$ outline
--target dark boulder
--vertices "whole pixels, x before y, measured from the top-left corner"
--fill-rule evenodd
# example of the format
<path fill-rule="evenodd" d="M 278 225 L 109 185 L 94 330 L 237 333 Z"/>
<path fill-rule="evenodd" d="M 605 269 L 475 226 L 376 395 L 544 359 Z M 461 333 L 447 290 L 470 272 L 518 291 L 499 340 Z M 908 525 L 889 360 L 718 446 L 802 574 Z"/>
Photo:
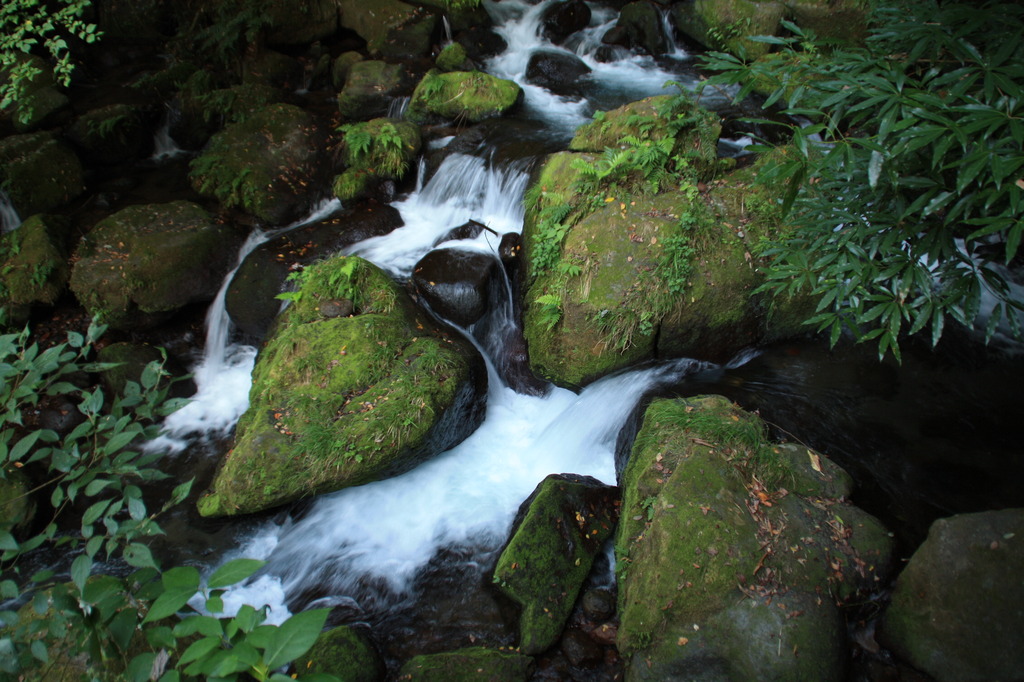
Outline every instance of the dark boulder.
<path fill-rule="evenodd" d="M 568 0 L 551 5 L 545 10 L 542 18 L 541 31 L 543 36 L 553 43 L 559 44 L 566 40 L 572 34 L 587 27 L 591 18 L 591 9 L 581 0 Z"/>
<path fill-rule="evenodd" d="M 618 22 L 613 30 L 617 29 L 624 32 L 630 47 L 641 49 L 654 56 L 665 54 L 670 48 L 670 41 L 664 30 L 660 9 L 653 3 L 646 0 L 640 0 L 630 3 L 622 8 Z M 617 39 L 614 44 L 622 44 Z"/>
<path fill-rule="evenodd" d="M 451 229 L 441 237 L 434 243 L 435 247 L 442 243 L 449 241 L 456 240 L 474 239 L 481 234 L 481 232 L 488 228 L 484 225 L 474 220 L 470 220 L 464 224 Z"/>
<path fill-rule="evenodd" d="M 490 254 L 454 248 L 444 248 L 430 251 L 416 264 L 413 274 L 413 281 L 419 293 L 435 313 L 457 325 L 465 327 L 479 320 L 486 312 L 491 282 L 496 264 L 495 259 Z"/>
<path fill-rule="evenodd" d="M 534 85 L 538 85 L 558 94 L 578 94 L 580 81 L 592 70 L 579 58 L 569 53 L 552 50 L 539 50 L 532 54 L 528 63 L 526 71 L 526 80 Z"/>

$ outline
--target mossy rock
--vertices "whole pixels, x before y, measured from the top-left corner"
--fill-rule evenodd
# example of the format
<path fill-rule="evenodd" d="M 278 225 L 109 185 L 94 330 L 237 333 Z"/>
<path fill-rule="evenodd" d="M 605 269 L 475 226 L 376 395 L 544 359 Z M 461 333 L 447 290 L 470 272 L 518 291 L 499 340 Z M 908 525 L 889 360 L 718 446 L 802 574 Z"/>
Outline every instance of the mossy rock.
<path fill-rule="evenodd" d="M 54 305 L 65 290 L 70 274 L 68 240 L 70 223 L 62 217 L 37 214 L 25 220 L 19 228 L 0 237 L 0 299 L 8 306 Z"/>
<path fill-rule="evenodd" d="M 331 69 L 331 83 L 335 89 L 340 90 L 345 86 L 350 72 L 354 64 L 364 60 L 364 58 L 359 52 L 349 51 L 341 54 L 332 62 Z"/>
<path fill-rule="evenodd" d="M 428 8 L 418 7 L 395 0 L 375 0 L 372 4 L 361 0 L 338 0 L 342 27 L 352 30 L 365 40 L 370 55 L 393 59 L 408 59 L 426 56 L 439 37 L 440 23 L 437 12 Z"/>
<path fill-rule="evenodd" d="M 331 37 L 339 28 L 339 9 L 336 0 L 309 0 L 299 3 L 282 0 L 272 0 L 264 4 L 263 17 L 269 24 L 264 33 L 268 44 L 278 46 L 307 45 L 316 41 Z"/>
<path fill-rule="evenodd" d="M 783 452 L 766 440 L 764 423 L 718 396 L 700 396 L 685 400 L 656 400 L 648 407 L 622 478 L 622 518 L 616 535 L 619 581 L 619 650 L 627 659 L 627 678 L 640 680 L 689 679 L 844 680 L 846 656 L 845 631 L 838 605 L 862 598 L 885 580 L 892 557 L 892 539 L 877 521 L 841 498 L 820 496 L 837 477 L 836 468 L 816 453 Z M 793 491 L 799 487 L 814 494 L 805 497 Z"/>
<path fill-rule="evenodd" d="M 191 162 L 190 181 L 194 189 L 202 195 L 215 198 L 227 207 L 240 208 L 271 225 L 280 225 L 296 218 L 307 210 L 315 198 L 315 191 L 328 166 L 321 133 L 310 114 L 293 105 L 275 104 L 264 108 L 243 122 L 232 124 L 214 136 L 202 154 Z"/>
<path fill-rule="evenodd" d="M 415 124 L 398 119 L 379 118 L 363 123 L 351 124 L 345 128 L 343 155 L 345 163 L 352 169 L 371 173 L 379 178 L 396 179 L 403 178 L 420 152 L 422 141 L 420 128 Z"/>
<path fill-rule="evenodd" d="M 521 507 L 508 543 L 499 556 L 493 578 L 499 589 L 521 607 L 519 650 L 526 654 L 538 654 L 552 646 L 560 636 L 595 558 L 606 540 L 610 537 L 616 521 L 615 506 L 618 490 L 589 477 L 553 474 L 545 478 Z"/>
<path fill-rule="evenodd" d="M 417 4 L 434 8 L 448 19 L 451 29 L 456 32 L 477 28 L 487 29 L 493 25 L 493 20 L 482 4 L 473 5 L 466 3 L 462 6 L 453 8 L 448 0 L 417 0 Z"/>
<path fill-rule="evenodd" d="M 435 61 L 437 68 L 444 72 L 459 71 L 465 71 L 473 69 L 472 63 L 469 59 L 465 49 L 461 44 L 454 42 L 445 46 L 438 55 Z"/>
<path fill-rule="evenodd" d="M 268 49 L 264 49 L 256 56 L 246 61 L 246 67 L 243 76 L 243 84 L 261 84 L 291 92 L 298 90 L 303 87 L 305 75 L 303 64 L 297 59 L 280 52 Z"/>
<path fill-rule="evenodd" d="M 667 53 L 670 46 L 669 38 L 665 33 L 661 17 L 661 9 L 647 0 L 640 0 L 626 4 L 621 8 L 616 28 L 625 34 L 631 46 L 641 48 L 648 53 L 654 56 L 659 56 Z"/>
<path fill-rule="evenodd" d="M 285 312 L 256 362 L 249 408 L 237 426 L 235 447 L 223 460 L 208 495 L 199 501 L 200 513 L 206 516 L 236 515 L 272 508 L 295 500 L 396 475 L 457 444 L 476 428 L 482 418 L 483 370 L 479 356 L 468 344 L 437 331 L 427 317 L 414 309 L 410 300 L 380 269 L 357 257 L 336 257 L 307 268 L 297 299 Z M 354 314 L 343 318 L 327 312 L 343 300 L 350 301 Z"/>
<path fill-rule="evenodd" d="M 179 114 L 171 119 L 170 134 L 177 143 L 188 149 L 198 149 L 203 147 L 214 133 L 227 124 L 243 122 L 269 105 L 281 101 L 282 92 L 269 84 L 251 79 L 245 83 L 229 86 L 219 82 L 209 71 L 196 70 L 186 78 L 178 94 Z"/>
<path fill-rule="evenodd" d="M 230 228 L 216 221 L 200 206 L 185 200 L 170 203 L 130 206 L 100 221 L 83 239 L 76 250 L 70 282 L 71 290 L 86 309 L 113 327 L 123 329 L 149 326 L 165 319 L 185 305 L 212 300 L 234 259 L 241 237 Z"/>
<path fill-rule="evenodd" d="M 385 667 L 381 657 L 367 637 L 358 629 L 346 625 L 323 632 L 308 652 L 294 662 L 294 668 L 302 674 L 315 674 L 319 673 L 335 675 L 346 682 L 376 682 L 383 679 Z"/>
<path fill-rule="evenodd" d="M 1018 645 L 1019 635 L 1024 625 L 1024 585 L 1019 570 L 1024 563 L 1024 509 L 1006 509 L 959 515 L 937 520 L 931 527 L 925 541 L 914 553 L 898 578 L 879 630 L 880 640 L 898 656 L 941 682 L 1018 679 L 1024 666 L 1024 651 Z"/>
<path fill-rule="evenodd" d="M 435 69 L 428 72 L 416 87 L 406 115 L 409 120 L 421 123 L 442 120 L 473 123 L 505 114 L 523 99 L 522 87 L 512 81 L 503 79 L 478 71 L 465 72 L 461 71 L 442 73 Z"/>
<path fill-rule="evenodd" d="M 476 647 L 451 652 L 417 656 L 406 662 L 400 669 L 397 680 L 413 682 L 451 682 L 455 681 L 506 682 L 525 682 L 529 679 L 534 667 L 534 662 L 532 657 L 510 651 L 503 651 Z"/>
<path fill-rule="evenodd" d="M 414 81 L 403 65 L 374 60 L 354 62 L 349 66 L 343 88 L 338 96 L 339 111 L 346 120 L 366 120 L 384 116 L 395 98 L 410 95 Z"/>
<path fill-rule="evenodd" d="M 47 131 L 13 136 L 0 140 L 0 182 L 15 209 L 23 217 L 51 211 L 62 206 L 79 196 L 84 189 L 82 164 L 73 151 Z"/>
<path fill-rule="evenodd" d="M 113 104 L 89 111 L 78 118 L 68 131 L 68 136 L 76 144 L 86 162 L 102 165 L 110 165 L 128 161 L 145 153 L 152 140 L 152 132 L 146 124 L 144 113 L 140 107 L 127 104 Z"/>
<path fill-rule="evenodd" d="M 36 503 L 30 491 L 32 486 L 27 476 L 19 469 L 11 467 L 4 471 L 0 481 L 0 532 L 17 534 L 25 530 L 31 525 L 36 513 Z"/>
<path fill-rule="evenodd" d="M 743 55 L 748 59 L 756 59 L 770 51 L 772 45 L 750 40 L 751 36 L 773 36 L 779 33 L 786 9 L 780 2 L 756 2 L 749 0 L 696 0 L 692 2 L 673 4 L 672 16 L 679 31 L 694 40 L 712 49 Z"/>
<path fill-rule="evenodd" d="M 602 153 L 608 148 L 617 149 L 622 143 L 622 139 L 628 136 L 657 141 L 670 136 L 670 128 L 676 130 L 672 153 L 688 158 L 700 177 L 706 178 L 718 170 L 717 145 L 721 130 L 717 117 L 701 107 L 691 97 L 663 95 L 635 101 L 596 116 L 594 121 L 579 127 L 569 145 L 571 151 Z"/>
<path fill-rule="evenodd" d="M 168 0 L 145 0 L 129 2 L 122 0 L 98 0 L 95 5 L 98 14 L 97 23 L 104 42 L 108 41 L 112 44 L 156 46 L 161 44 L 173 36 L 176 29 L 173 13 L 173 3 Z"/>

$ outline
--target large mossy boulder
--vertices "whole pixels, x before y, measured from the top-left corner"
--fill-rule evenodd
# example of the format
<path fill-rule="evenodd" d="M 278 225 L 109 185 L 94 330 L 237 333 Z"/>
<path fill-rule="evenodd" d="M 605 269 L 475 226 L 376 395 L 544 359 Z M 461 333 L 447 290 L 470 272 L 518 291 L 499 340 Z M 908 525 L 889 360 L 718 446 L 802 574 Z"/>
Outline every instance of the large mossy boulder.
<path fill-rule="evenodd" d="M 190 181 L 194 189 L 204 196 L 216 198 L 223 206 L 242 209 L 271 225 L 280 225 L 298 217 L 309 208 L 317 197 L 315 193 L 329 166 L 323 135 L 310 114 L 295 106 L 287 104 L 275 104 L 266 107 L 242 122 L 232 124 L 213 136 L 204 152 L 191 162 Z"/>
<path fill-rule="evenodd" d="M 659 56 L 667 53 L 671 45 L 670 39 L 666 34 L 661 14 L 661 8 L 648 0 L 638 0 L 622 6 L 617 23 L 613 30 L 622 34 L 630 47 L 638 48 L 654 56 Z"/>
<path fill-rule="evenodd" d="M 892 539 L 879 522 L 847 501 L 849 478 L 819 454 L 802 447 L 767 442 L 763 422 L 718 396 L 705 396 L 684 400 L 657 399 L 647 409 L 622 477 L 622 515 L 616 538 L 620 622 L 617 645 L 626 661 L 626 680 L 844 680 L 847 652 L 841 607 L 875 590 L 886 577 L 892 554 Z"/>
<path fill-rule="evenodd" d="M 26 69 L 26 76 L 21 83 L 22 93 L 17 101 L 0 111 L 0 117 L 9 113 L 12 119 L 14 130 L 19 133 L 25 133 L 57 125 L 70 116 L 69 97 L 59 90 L 51 68 L 43 59 L 35 55 L 15 53 L 16 57 L 12 68 Z M 0 82 L 4 82 L 10 78 L 10 69 L 0 67 Z"/>
<path fill-rule="evenodd" d="M 11 203 L 20 216 L 25 217 L 54 210 L 79 196 L 84 189 L 82 164 L 74 152 L 48 132 L 40 132 L 11 136 L 0 140 L 0 184 L 7 194 Z"/>
<path fill-rule="evenodd" d="M 493 578 L 499 589 L 521 607 L 519 650 L 526 654 L 540 654 L 558 641 L 596 556 L 612 534 L 617 518 L 618 490 L 589 477 L 570 475 L 550 475 L 542 481 L 532 495 L 522 504 L 509 540 L 498 559 Z"/>
<path fill-rule="evenodd" d="M 869 20 L 873 4 L 867 0 L 781 0 L 787 9 L 790 18 L 803 29 L 812 31 L 820 38 L 844 45 L 861 45 L 867 36 Z"/>
<path fill-rule="evenodd" d="M 0 237 L 0 305 L 7 307 L 29 307 L 33 305 L 53 305 L 65 291 L 70 274 L 68 240 L 70 226 L 67 220 L 61 217 L 37 214 L 24 221 L 20 227 Z"/>
<path fill-rule="evenodd" d="M 396 679 L 411 682 L 451 682 L 455 681 L 504 682 L 527 682 L 534 668 L 534 661 L 532 657 L 511 651 L 502 651 L 480 647 L 474 647 L 451 652 L 416 656 L 405 663 L 400 670 Z"/>
<path fill-rule="evenodd" d="M 522 88 L 513 81 L 502 79 L 479 71 L 465 72 L 458 71 L 443 73 L 435 69 L 430 71 L 415 88 L 406 116 L 410 120 L 422 123 L 441 121 L 455 121 L 461 123 L 474 123 L 506 113 L 519 103 L 523 97 Z"/>
<path fill-rule="evenodd" d="M 368 120 L 386 115 L 392 102 L 399 97 L 408 96 L 412 89 L 414 80 L 402 64 L 392 64 L 377 60 L 355 61 L 348 65 L 343 87 L 338 96 L 339 111 L 346 120 Z"/>
<path fill-rule="evenodd" d="M 778 34 L 787 10 L 781 2 L 755 2 L 751 0 L 696 0 L 672 5 L 672 16 L 679 31 L 690 38 L 712 49 L 725 51 L 735 54 L 744 54 L 747 59 L 755 59 L 768 53 L 771 48 L 770 44 L 749 40 L 751 36 L 772 36 Z"/>
<path fill-rule="evenodd" d="M 1024 652 L 1019 645 L 1020 634 L 1024 627 L 1024 582 L 1021 578 L 1021 568 L 1024 564 L 1024 509 L 1009 509 L 960 515 L 938 520 L 931 527 L 924 543 L 915 551 L 898 579 L 880 629 L 880 639 L 900 657 L 941 682 L 964 682 L 1019 679 L 1024 666 Z"/>
<path fill-rule="evenodd" d="M 580 129 L 570 146 L 593 151 L 605 146 L 603 154 L 562 152 L 550 156 L 535 175 L 526 197 L 526 215 L 523 234 L 526 271 L 524 331 L 534 372 L 561 386 L 578 386 L 636 362 L 652 358 L 691 357 L 724 363 L 747 346 L 806 332 L 801 322 L 813 312 L 799 300 L 770 301 L 756 291 L 764 279 L 755 254 L 761 241 L 778 235 L 783 228 L 774 190 L 751 184 L 761 165 L 711 179 L 717 165 L 706 151 L 718 130 L 717 123 L 698 113 L 692 129 L 684 127 L 672 138 L 664 137 L 666 110 L 637 102 Z M 657 166 L 645 177 L 642 161 L 659 144 L 664 158 L 688 158 L 682 172 Z"/>
<path fill-rule="evenodd" d="M 335 257 L 304 270 L 302 284 L 257 359 L 248 409 L 237 426 L 235 446 L 222 462 L 208 494 L 199 501 L 200 513 L 209 517 L 257 512 L 310 496 L 397 475 L 465 439 L 482 421 L 485 375 L 479 354 L 464 341 L 441 332 L 379 268 L 357 257 Z"/>
<path fill-rule="evenodd" d="M 217 222 L 201 207 L 186 200 L 167 203 L 130 206 L 100 221 L 82 240 L 76 250 L 70 282 L 71 290 L 91 314 L 100 316 L 105 323 L 120 329 L 133 329 L 158 323 L 188 304 L 212 300 L 233 262 L 242 237 L 228 226 Z"/>
<path fill-rule="evenodd" d="M 437 12 L 430 8 L 418 7 L 395 0 L 375 0 L 371 3 L 360 0 L 336 0 L 341 13 L 341 26 L 355 32 L 366 41 L 367 48 L 371 55 L 392 59 L 408 59 L 426 56 L 439 37 L 440 23 Z"/>

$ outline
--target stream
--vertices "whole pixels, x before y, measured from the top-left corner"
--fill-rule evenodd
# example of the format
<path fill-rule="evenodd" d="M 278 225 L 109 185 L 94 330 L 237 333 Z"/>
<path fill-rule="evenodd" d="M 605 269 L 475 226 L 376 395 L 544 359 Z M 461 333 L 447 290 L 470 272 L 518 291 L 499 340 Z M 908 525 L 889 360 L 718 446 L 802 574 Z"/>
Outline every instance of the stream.
<path fill-rule="evenodd" d="M 720 393 L 761 415 L 777 435 L 816 447 L 852 472 L 861 487 L 855 501 L 893 528 L 903 549 L 915 547 L 934 518 L 960 512 L 1023 504 L 1020 481 L 1024 469 L 1016 439 L 1007 431 L 1024 409 L 1018 387 L 1024 380 L 1024 364 L 1012 348 L 983 347 L 968 335 L 949 334 L 937 351 L 911 343 L 902 365 L 879 361 L 872 348 L 799 341 L 750 351 L 722 366 L 693 359 L 680 359 L 628 370 L 600 380 L 577 393 L 551 385 L 543 395 L 518 394 L 501 378 L 500 357 L 504 331 L 515 317 L 509 295 L 468 333 L 488 360 L 489 387 L 486 417 L 481 427 L 461 444 L 402 476 L 326 495 L 287 511 L 238 521 L 205 521 L 186 509 L 166 526 L 179 559 L 212 568 L 235 557 L 263 558 L 267 564 L 255 578 L 226 595 L 228 611 L 243 604 L 268 605 L 272 623 L 308 606 L 334 606 L 337 621 L 371 623 L 388 637 L 403 637 L 427 593 L 481 582 L 503 542 L 519 506 L 548 473 L 576 473 L 616 484 L 616 466 L 647 397 Z M 522 118 L 536 124 L 541 145 L 563 144 L 592 114 L 645 96 L 675 92 L 668 80 L 690 88 L 697 82 L 686 51 L 677 46 L 667 59 L 629 55 L 609 63 L 595 59 L 601 33 L 615 18 L 611 11 L 595 8 L 591 28 L 569 47 L 555 47 L 539 36 L 539 16 L 547 5 L 507 0 L 485 4 L 510 48 L 487 63 L 487 71 L 523 84 L 526 98 Z M 405 225 L 387 235 L 361 242 L 347 249 L 403 279 L 450 228 L 474 219 L 489 227 L 478 238 L 442 244 L 496 254 L 501 234 L 523 230 L 522 198 L 534 160 L 514 152 L 527 141 L 516 138 L 509 149 L 487 145 L 472 153 L 450 153 L 434 172 L 393 203 Z M 223 301 L 233 270 L 208 313 L 204 355 L 192 370 L 199 390 L 190 405 L 167 420 L 165 437 L 153 445 L 170 451 L 184 470 L 204 457 L 206 470 L 246 407 L 257 348 L 235 341 Z M 523 81 L 529 55 L 536 49 L 571 50 L 592 69 L 580 98 L 559 96 Z M 255 229 L 239 254 L 238 263 L 259 244 L 290 229 L 322 219 L 341 207 L 327 201 L 302 221 L 275 229 Z M 165 140 L 162 153 L 174 155 L 173 141 Z M 597 580 L 610 580 L 610 559 Z M 732 152 L 742 152 L 743 141 L 731 141 Z"/>

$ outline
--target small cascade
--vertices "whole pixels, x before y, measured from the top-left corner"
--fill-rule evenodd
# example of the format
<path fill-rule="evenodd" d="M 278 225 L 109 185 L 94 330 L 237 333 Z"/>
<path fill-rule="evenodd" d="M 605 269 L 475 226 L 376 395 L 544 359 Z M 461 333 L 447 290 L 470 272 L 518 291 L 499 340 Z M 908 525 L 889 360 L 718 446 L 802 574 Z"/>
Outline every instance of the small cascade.
<path fill-rule="evenodd" d="M 231 343 L 232 324 L 226 309 L 226 294 L 235 273 L 250 253 L 263 243 L 288 231 L 327 218 L 341 208 L 340 200 L 333 199 L 321 203 L 310 215 L 292 224 L 273 230 L 254 229 L 240 249 L 233 269 L 226 276 L 206 316 L 207 333 L 203 356 L 192 372 L 198 390 L 187 405 L 169 416 L 164 423 L 164 435 L 151 442 L 151 448 L 176 452 L 186 447 L 189 436 L 199 433 L 212 436 L 224 436 L 231 430 L 248 406 L 248 396 L 257 349 L 248 345 Z"/>
<path fill-rule="evenodd" d="M 0 189 L 0 234 L 4 234 L 12 231 L 16 229 L 21 225 L 22 221 L 8 194 L 2 189 Z"/>
<path fill-rule="evenodd" d="M 660 15 L 662 31 L 669 44 L 669 48 L 667 52 L 668 57 L 676 59 L 688 59 L 690 55 L 677 40 L 677 34 L 668 9 L 660 9 Z"/>
<path fill-rule="evenodd" d="M 444 33 L 444 45 L 446 46 L 453 42 L 453 35 L 450 23 L 447 15 L 442 15 L 442 21 Z"/>
<path fill-rule="evenodd" d="M 157 163 L 167 161 L 187 153 L 185 150 L 181 149 L 173 139 L 170 134 L 171 127 L 178 115 L 178 111 L 174 108 L 168 107 L 165 112 L 160 125 L 154 135 L 154 149 L 151 160 Z"/>
<path fill-rule="evenodd" d="M 363 241 L 349 249 L 348 253 L 364 257 L 399 277 L 407 277 L 417 262 L 451 229 L 472 219 L 487 225 L 493 232 L 485 231 L 472 242 L 495 253 L 500 239 L 494 235 L 521 231 L 523 217 L 522 198 L 528 178 L 524 162 L 498 167 L 492 166 L 479 157 L 462 154 L 450 154 L 423 189 L 392 205 L 400 211 L 405 225 L 388 234 Z"/>
<path fill-rule="evenodd" d="M 396 119 L 404 119 L 412 97 L 405 96 L 407 97 L 397 97 L 391 100 L 388 109 L 387 118 Z"/>

